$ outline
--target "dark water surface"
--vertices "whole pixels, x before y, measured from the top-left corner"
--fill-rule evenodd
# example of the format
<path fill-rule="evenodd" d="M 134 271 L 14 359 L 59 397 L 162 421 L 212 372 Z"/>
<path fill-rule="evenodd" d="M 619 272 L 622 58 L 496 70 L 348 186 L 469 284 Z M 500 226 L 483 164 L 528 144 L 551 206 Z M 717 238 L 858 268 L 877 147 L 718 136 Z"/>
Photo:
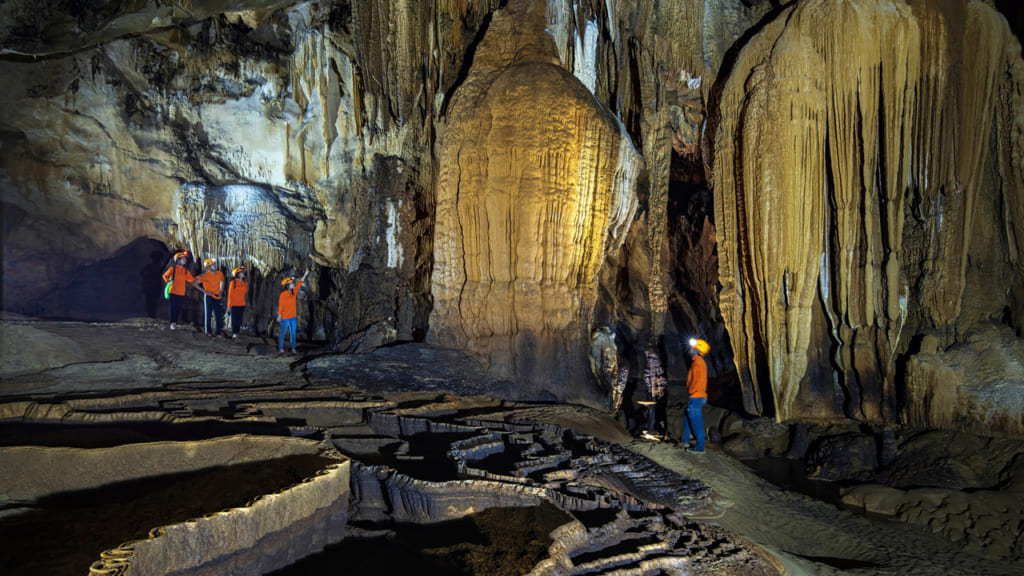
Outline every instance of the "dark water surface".
<path fill-rule="evenodd" d="M 833 482 L 809 479 L 803 461 L 778 457 L 764 457 L 756 459 L 741 461 L 762 478 L 783 490 L 800 493 L 815 499 L 830 503 L 837 506 L 841 505 L 840 489 L 841 485 Z"/>
<path fill-rule="evenodd" d="M 548 548 L 552 542 L 549 532 L 571 520 L 567 514 L 547 503 L 537 507 L 523 508 L 493 508 L 457 520 L 427 525 L 399 524 L 361 526 L 370 529 L 387 529 L 389 534 L 376 538 L 347 538 L 337 545 L 329 546 L 320 554 L 309 557 L 291 566 L 272 573 L 273 576 L 312 576 L 346 574 L 382 576 L 398 576 L 443 574 L 449 576 L 517 576 L 528 573 L 542 560 L 548 557 Z"/>
<path fill-rule="evenodd" d="M 152 528 L 182 522 L 234 507 L 244 506 L 258 496 L 278 492 L 307 478 L 336 461 L 314 455 L 300 455 L 259 462 L 118 483 L 95 489 L 61 494 L 42 499 L 31 512 L 0 518 L 0 574 L 52 576 L 88 574 L 90 565 L 99 559 L 102 552 L 131 540 L 145 538 Z"/>
<path fill-rule="evenodd" d="M 101 448 L 162 441 L 196 441 L 239 434 L 291 436 L 288 426 L 270 423 L 250 422 L 213 422 L 172 424 L 155 422 L 119 422 L 115 424 L 51 424 L 10 422 L 0 423 L 0 446 L 30 446 L 84 448 Z"/>

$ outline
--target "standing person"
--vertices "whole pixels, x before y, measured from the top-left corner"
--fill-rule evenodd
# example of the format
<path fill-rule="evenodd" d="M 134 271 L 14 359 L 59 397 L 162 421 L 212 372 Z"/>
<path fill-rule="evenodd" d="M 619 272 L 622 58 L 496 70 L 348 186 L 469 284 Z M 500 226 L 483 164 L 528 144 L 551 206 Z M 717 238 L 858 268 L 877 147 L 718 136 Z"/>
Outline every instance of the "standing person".
<path fill-rule="evenodd" d="M 291 352 L 296 353 L 296 337 L 297 315 L 296 297 L 309 272 L 307 268 L 300 280 L 296 283 L 294 278 L 288 277 L 283 280 L 281 284 L 284 289 L 279 296 L 277 319 L 280 325 L 279 342 L 279 353 L 284 353 L 284 341 L 285 333 L 290 331 Z"/>
<path fill-rule="evenodd" d="M 227 305 L 231 318 L 231 323 L 232 339 L 236 339 L 242 323 L 244 315 L 246 303 L 246 296 L 248 287 L 247 278 L 247 273 L 244 267 L 237 267 L 232 270 L 233 278 L 228 288 Z"/>
<path fill-rule="evenodd" d="M 216 259 L 209 258 L 204 261 L 204 271 L 192 284 L 204 294 L 204 333 L 214 337 L 222 335 L 224 320 L 224 312 L 223 303 L 221 298 L 223 289 L 224 279 L 224 273 L 216 267 Z M 216 319 L 216 332 L 211 335 L 209 317 L 212 312 Z"/>
<path fill-rule="evenodd" d="M 174 262 L 163 274 L 164 283 L 172 283 L 168 296 L 169 304 L 169 330 L 175 330 L 189 282 L 194 282 L 195 278 L 187 268 L 189 254 L 186 250 L 175 253 L 173 258 Z"/>
<path fill-rule="evenodd" d="M 681 442 L 688 446 L 691 431 L 696 443 L 691 447 L 686 448 L 687 452 L 704 453 L 705 449 L 705 434 L 702 414 L 702 410 L 707 400 L 707 369 L 704 357 L 710 350 L 710 346 L 706 341 L 698 339 L 690 339 L 688 351 L 692 359 L 688 374 L 687 385 L 689 397 L 683 417 Z"/>

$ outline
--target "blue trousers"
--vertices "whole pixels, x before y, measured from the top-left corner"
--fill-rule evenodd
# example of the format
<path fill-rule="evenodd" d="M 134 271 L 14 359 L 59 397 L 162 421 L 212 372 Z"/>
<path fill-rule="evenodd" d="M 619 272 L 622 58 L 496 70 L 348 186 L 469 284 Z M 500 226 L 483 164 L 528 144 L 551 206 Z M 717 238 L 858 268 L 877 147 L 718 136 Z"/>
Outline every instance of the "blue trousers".
<path fill-rule="evenodd" d="M 291 350 L 295 351 L 296 341 L 296 334 L 297 318 L 292 318 L 288 319 L 284 319 L 280 320 L 280 325 L 281 329 L 279 335 L 279 350 L 284 350 L 284 338 L 286 332 L 290 332 L 290 336 Z"/>
<path fill-rule="evenodd" d="M 694 450 L 701 451 L 705 450 L 705 432 L 703 423 L 702 410 L 706 402 L 706 398 L 689 398 L 683 417 L 681 439 L 682 444 L 688 444 L 691 432 L 696 442 Z"/>
<path fill-rule="evenodd" d="M 179 318 L 181 309 L 185 299 L 185 296 L 173 294 L 169 294 L 169 304 L 168 308 L 169 312 L 169 322 L 172 324 L 176 324 Z"/>
<path fill-rule="evenodd" d="M 245 308 L 244 306 L 234 306 L 229 308 L 231 316 L 231 324 L 232 334 L 237 335 L 240 330 L 244 316 Z"/>
<path fill-rule="evenodd" d="M 205 308 L 204 313 L 206 317 L 204 320 L 204 331 L 207 335 L 211 333 L 211 327 L 210 316 L 212 313 L 215 317 L 216 333 L 218 335 L 222 333 L 224 324 L 224 313 L 223 304 L 221 300 L 212 297 L 208 295 L 204 295 L 204 304 Z"/>

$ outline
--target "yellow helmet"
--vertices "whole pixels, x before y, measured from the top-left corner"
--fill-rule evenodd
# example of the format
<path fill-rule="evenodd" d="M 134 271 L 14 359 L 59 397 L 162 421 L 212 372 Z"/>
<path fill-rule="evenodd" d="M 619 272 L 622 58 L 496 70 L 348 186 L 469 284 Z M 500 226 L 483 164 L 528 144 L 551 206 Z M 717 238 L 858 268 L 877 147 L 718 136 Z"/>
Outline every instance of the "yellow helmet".
<path fill-rule="evenodd" d="M 295 280 L 291 277 L 285 277 L 281 282 L 281 286 L 284 287 L 293 282 Z"/>
<path fill-rule="evenodd" d="M 237 267 L 232 270 L 233 277 L 234 276 L 238 276 L 241 272 L 245 271 L 245 267 Z"/>
<path fill-rule="evenodd" d="M 184 257 L 188 257 L 189 255 L 188 251 L 181 251 L 174 254 L 174 260 L 178 260 L 180 258 Z"/>
<path fill-rule="evenodd" d="M 696 349 L 701 356 L 706 355 L 710 351 L 710 347 L 709 343 L 704 340 L 700 339 L 690 339 L 689 344 L 692 348 Z"/>
<path fill-rule="evenodd" d="M 214 258 L 209 258 L 203 261 L 204 266 L 211 266 L 217 262 Z"/>

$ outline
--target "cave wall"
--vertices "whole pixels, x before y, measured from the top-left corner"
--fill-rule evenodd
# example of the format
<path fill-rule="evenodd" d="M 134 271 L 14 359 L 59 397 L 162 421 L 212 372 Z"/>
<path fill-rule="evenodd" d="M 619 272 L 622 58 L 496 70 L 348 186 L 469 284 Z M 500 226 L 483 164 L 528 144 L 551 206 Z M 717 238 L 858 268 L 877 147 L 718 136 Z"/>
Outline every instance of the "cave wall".
<path fill-rule="evenodd" d="M 1021 288 L 1023 103 L 1020 45 L 991 2 L 963 0 L 740 0 L 657 2 L 642 0 L 333 1 L 328 3 L 260 0 L 88 4 L 49 0 L 0 4 L 0 106 L 0 198 L 3 208 L 3 309 L 32 314 L 79 318 L 94 305 L 106 320 L 135 291 L 131 314 L 161 315 L 146 296 L 149 241 L 256 270 L 248 325 L 259 334 L 270 328 L 280 278 L 312 267 L 299 332 L 348 353 L 421 338 L 470 351 L 497 376 L 564 400 L 603 405 L 602 391 L 587 370 L 591 334 L 605 326 L 616 334 L 621 363 L 639 374 L 643 347 L 656 342 L 672 380 L 686 378 L 681 343 L 694 334 L 712 341 L 712 379 L 737 390 L 746 411 L 787 420 L 841 418 L 961 427 L 964 419 L 921 399 L 956 397 L 966 383 L 937 376 L 979 332 L 1024 328 L 1024 292 Z M 132 288 L 107 289 L 121 274 L 132 274 Z M 1015 428 L 1021 416 L 994 414 L 991 419 Z M 939 343 L 916 363 L 925 336 Z M 989 340 L 1016 347 L 1019 338 Z"/>
<path fill-rule="evenodd" d="M 271 322 L 280 278 L 314 268 L 303 321 L 300 332 L 330 337 L 340 349 L 423 334 L 429 309 L 429 270 L 432 249 L 426 224 L 432 216 L 430 149 L 434 118 L 446 91 L 455 83 L 477 24 L 494 6 L 411 2 L 191 3 L 187 6 L 149 3 L 127 7 L 5 3 L 2 71 L 10 86 L 0 98 L 8 113 L 0 125 L 0 169 L 4 211 L 4 309 L 46 316 L 53 307 L 51 291 L 69 289 L 77 276 L 142 237 L 163 241 L 171 250 L 190 249 L 198 260 L 214 256 L 226 271 L 242 263 L 255 271 L 253 327 L 262 332 Z"/>
<path fill-rule="evenodd" d="M 747 408 L 758 413 L 773 405 L 779 420 L 849 416 L 868 421 L 897 421 L 910 392 L 898 377 L 898 362 L 927 333 L 948 348 L 1003 316 L 1011 286 L 1020 286 L 1018 197 L 1021 189 L 1021 48 L 1002 17 L 985 2 L 810 2 L 788 6 L 769 22 L 744 46 L 722 91 L 722 121 L 714 137 L 714 179 L 720 262 L 722 312 L 729 328 Z M 934 383 L 955 391 L 956 382 Z"/>

